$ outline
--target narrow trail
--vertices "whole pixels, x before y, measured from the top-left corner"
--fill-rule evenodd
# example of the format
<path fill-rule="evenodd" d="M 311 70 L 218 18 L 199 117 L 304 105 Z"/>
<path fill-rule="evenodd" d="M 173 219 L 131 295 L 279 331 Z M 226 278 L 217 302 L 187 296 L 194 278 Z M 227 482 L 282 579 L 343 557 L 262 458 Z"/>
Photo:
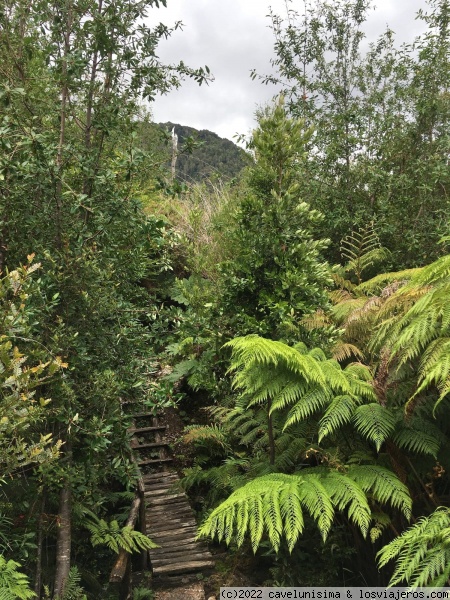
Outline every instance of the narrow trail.
<path fill-rule="evenodd" d="M 171 600 L 171 598 L 186 598 L 194 600 L 202 600 L 204 596 L 203 585 L 198 581 L 214 568 L 214 562 L 206 544 L 200 540 L 196 540 L 197 528 L 194 512 L 189 503 L 186 495 L 178 484 L 180 479 L 172 464 L 168 442 L 165 437 L 167 426 L 162 415 L 156 417 L 149 413 L 133 414 L 133 427 L 129 430 L 132 435 L 131 446 L 142 475 L 144 484 L 145 514 L 147 535 L 160 547 L 149 552 L 152 572 L 152 587 L 159 588 L 156 598 Z"/>

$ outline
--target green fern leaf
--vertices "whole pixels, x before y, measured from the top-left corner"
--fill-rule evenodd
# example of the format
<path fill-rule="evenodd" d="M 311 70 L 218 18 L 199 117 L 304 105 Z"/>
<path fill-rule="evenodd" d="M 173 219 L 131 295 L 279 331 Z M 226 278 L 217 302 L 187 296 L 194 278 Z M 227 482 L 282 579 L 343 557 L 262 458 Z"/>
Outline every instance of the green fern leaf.
<path fill-rule="evenodd" d="M 394 414 L 387 408 L 377 403 L 372 403 L 360 406 L 355 410 L 353 418 L 357 429 L 362 435 L 374 443 L 378 452 L 383 443 L 394 429 L 396 419 Z"/>
<path fill-rule="evenodd" d="M 374 498 L 383 504 L 389 503 L 395 508 L 400 509 L 408 520 L 411 516 L 412 501 L 407 487 L 389 470 L 379 466 L 370 464 L 372 465 L 352 465 L 348 471 L 348 476 L 352 478 L 361 488 L 366 493 L 370 492 Z"/>
<path fill-rule="evenodd" d="M 349 477 L 337 472 L 330 472 L 324 480 L 324 485 L 337 509 L 341 511 L 348 510 L 349 517 L 360 529 L 364 537 L 367 535 L 368 530 L 371 520 L 371 511 L 365 494 L 359 485 Z"/>
<path fill-rule="evenodd" d="M 355 411 L 356 405 L 352 397 L 346 395 L 341 396 L 337 396 L 331 403 L 319 423 L 318 438 L 319 444 L 327 436 L 335 432 L 337 429 L 345 424 L 349 423 Z"/>

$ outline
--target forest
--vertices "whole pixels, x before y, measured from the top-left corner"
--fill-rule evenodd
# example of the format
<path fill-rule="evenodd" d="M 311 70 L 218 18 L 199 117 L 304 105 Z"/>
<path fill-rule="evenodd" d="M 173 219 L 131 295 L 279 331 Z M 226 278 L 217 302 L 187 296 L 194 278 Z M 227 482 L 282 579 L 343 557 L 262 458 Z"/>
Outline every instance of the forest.
<path fill-rule="evenodd" d="M 166 5 L 166 0 L 2 0 L 0 16 L 0 599 L 83 600 L 119 598 L 109 585 L 110 572 L 120 552 L 139 558 L 156 544 L 127 521 L 141 474 L 131 451 L 129 404 L 155 414 L 172 414 L 183 424 L 171 445 L 173 466 L 196 514 L 199 534 L 217 557 L 215 572 L 205 589 L 216 595 L 220 585 L 449 587 L 450 581 L 450 165 L 450 1 L 430 0 L 418 16 L 425 30 L 411 45 L 398 45 L 390 28 L 365 49 L 363 31 L 372 0 L 313 0 L 293 6 L 288 19 L 272 13 L 273 73 L 251 73 L 261 84 L 275 82 L 283 91 L 267 106 L 257 109 L 257 125 L 242 152 L 230 150 L 232 173 L 223 169 L 214 134 L 186 143 L 186 153 L 200 147 L 200 160 L 218 167 L 187 182 L 181 171 L 171 177 L 171 137 L 152 122 L 151 102 L 191 79 L 201 85 L 213 84 L 209 67 L 162 63 L 156 48 L 180 26 L 146 25 L 148 13 Z M 133 600 L 153 599 L 151 584 L 133 588 Z"/>

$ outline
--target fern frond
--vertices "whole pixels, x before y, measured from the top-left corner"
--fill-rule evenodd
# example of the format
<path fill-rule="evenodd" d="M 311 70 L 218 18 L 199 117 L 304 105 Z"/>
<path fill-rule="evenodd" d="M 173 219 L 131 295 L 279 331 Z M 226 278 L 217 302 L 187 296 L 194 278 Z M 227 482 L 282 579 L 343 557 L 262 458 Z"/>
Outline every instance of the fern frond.
<path fill-rule="evenodd" d="M 315 312 L 304 317 L 300 321 L 300 323 L 306 330 L 311 331 L 318 329 L 325 328 L 331 325 L 330 317 L 321 309 L 315 310 Z"/>
<path fill-rule="evenodd" d="M 189 426 L 185 428 L 185 432 L 182 439 L 185 443 L 205 442 L 211 442 L 218 445 L 225 451 L 231 450 L 228 443 L 227 438 L 220 426 L 213 424 L 212 425 L 194 426 Z"/>
<path fill-rule="evenodd" d="M 364 492 L 370 492 L 376 500 L 384 504 L 390 503 L 394 508 L 398 508 L 408 520 L 411 516 L 412 501 L 407 487 L 389 470 L 377 465 L 369 464 L 371 465 L 352 465 L 349 469 L 347 474 L 359 485 Z"/>
<path fill-rule="evenodd" d="M 258 370 L 262 367 L 285 367 L 290 371 L 303 377 L 310 383 L 325 384 L 322 372 L 315 360 L 306 354 L 301 353 L 298 348 L 292 348 L 281 342 L 270 340 L 254 335 L 243 336 L 232 340 L 224 345 L 231 347 L 233 351 L 229 372 L 236 372 L 234 379 L 234 387 L 248 387 L 248 377 L 254 368 Z"/>
<path fill-rule="evenodd" d="M 337 429 L 345 424 L 349 423 L 354 413 L 356 405 L 352 397 L 348 395 L 342 395 L 333 399 L 319 423 L 318 438 L 319 444 L 327 436 L 335 432 Z"/>
<path fill-rule="evenodd" d="M 333 358 L 339 362 L 346 360 L 350 358 L 364 359 L 364 354 L 358 347 L 353 344 L 338 340 L 332 349 L 332 354 Z"/>
<path fill-rule="evenodd" d="M 398 426 L 392 437 L 393 442 L 403 449 L 422 454 L 428 454 L 436 458 L 440 447 L 445 439 L 440 429 L 435 425 L 429 421 L 416 417 L 412 417 Z"/>
<path fill-rule="evenodd" d="M 85 523 L 86 528 L 91 532 L 91 542 L 93 546 L 101 545 L 105 545 L 114 552 L 117 553 L 123 549 L 130 553 L 158 547 L 154 542 L 140 532 L 133 530 L 130 526 L 121 527 L 115 519 L 108 523 L 101 518 L 97 521 L 89 521 Z"/>
<path fill-rule="evenodd" d="M 296 423 L 303 421 L 323 407 L 331 400 L 331 394 L 328 390 L 319 388 L 313 388 L 301 397 L 301 399 L 290 409 L 285 422 L 283 430 Z"/>
<path fill-rule="evenodd" d="M 29 587 L 28 577 L 17 569 L 21 567 L 20 564 L 12 560 L 7 560 L 0 554 L 0 598 L 7 600 L 27 600 L 35 597 L 35 594 Z"/>
<path fill-rule="evenodd" d="M 412 587 L 420 587 L 442 585 L 447 581 L 450 575 L 450 548 L 448 544 L 450 533 L 450 508 L 439 507 L 430 516 L 420 518 L 418 522 L 388 544 L 377 554 L 379 566 L 384 566 L 390 561 L 396 559 L 396 567 L 390 581 L 390 586 L 405 582 Z"/>
<path fill-rule="evenodd" d="M 83 590 L 80 586 L 81 577 L 76 566 L 70 567 L 69 574 L 64 589 L 64 593 L 61 600 L 86 600 L 86 596 Z"/>
<path fill-rule="evenodd" d="M 327 490 L 336 508 L 342 512 L 347 508 L 350 520 L 354 522 L 360 529 L 364 537 L 367 535 L 368 530 L 371 520 L 371 511 L 365 494 L 359 485 L 349 477 L 338 472 L 334 471 L 329 473 L 324 480 L 324 486 Z"/>
<path fill-rule="evenodd" d="M 413 268 L 396 272 L 382 273 L 358 285 L 356 289 L 364 294 L 378 292 L 385 288 L 386 284 L 394 282 L 398 282 L 402 285 L 404 285 L 415 275 L 423 269 L 421 268 Z"/>
<path fill-rule="evenodd" d="M 433 286 L 449 280 L 450 274 L 450 255 L 445 255 L 429 265 L 419 269 L 412 282 L 414 285 L 427 286 Z"/>
<path fill-rule="evenodd" d="M 394 429 L 396 418 L 394 414 L 388 408 L 384 407 L 378 403 L 370 403 L 358 407 L 355 411 L 353 417 L 357 430 L 365 437 L 374 443 L 378 452 L 383 443 Z"/>
<path fill-rule="evenodd" d="M 244 537 L 248 533 L 254 552 L 258 547 L 265 531 L 276 551 L 279 547 L 282 533 L 284 533 L 291 551 L 304 527 L 302 504 L 318 524 L 323 537 L 327 535 L 333 516 L 333 507 L 327 492 L 316 477 L 306 477 L 278 474 L 272 474 L 257 478 L 235 491 L 229 498 L 213 511 L 199 529 L 199 536 L 218 537 L 219 540 L 224 539 L 228 544 L 234 536 L 238 545 L 242 544 Z"/>
<path fill-rule="evenodd" d="M 329 532 L 332 522 L 334 514 L 334 508 L 330 496 L 325 488 L 319 478 L 314 475 L 304 476 L 304 483 L 299 489 L 300 502 L 304 505 L 310 514 L 317 523 L 323 540 L 325 540 Z"/>

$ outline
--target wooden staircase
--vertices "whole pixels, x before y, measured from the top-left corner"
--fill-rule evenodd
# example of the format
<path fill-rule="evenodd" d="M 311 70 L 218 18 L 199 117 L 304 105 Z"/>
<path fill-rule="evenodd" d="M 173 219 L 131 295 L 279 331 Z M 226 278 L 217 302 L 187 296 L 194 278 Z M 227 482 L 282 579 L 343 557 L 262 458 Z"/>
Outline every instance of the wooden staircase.
<path fill-rule="evenodd" d="M 179 485 L 179 476 L 171 465 L 173 461 L 165 435 L 168 428 L 164 421 L 164 415 L 154 416 L 149 413 L 142 412 L 133 414 L 133 427 L 128 431 L 132 434 L 131 446 L 142 476 L 144 487 L 146 530 L 148 536 L 160 547 L 150 552 L 150 560 L 155 583 L 158 579 L 166 583 L 172 580 L 175 586 L 181 579 L 183 582 L 194 579 L 214 567 L 212 556 L 204 542 L 196 540 L 197 526 L 193 511 L 184 492 Z"/>

